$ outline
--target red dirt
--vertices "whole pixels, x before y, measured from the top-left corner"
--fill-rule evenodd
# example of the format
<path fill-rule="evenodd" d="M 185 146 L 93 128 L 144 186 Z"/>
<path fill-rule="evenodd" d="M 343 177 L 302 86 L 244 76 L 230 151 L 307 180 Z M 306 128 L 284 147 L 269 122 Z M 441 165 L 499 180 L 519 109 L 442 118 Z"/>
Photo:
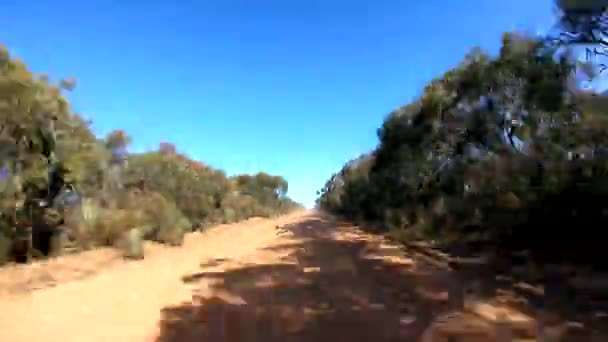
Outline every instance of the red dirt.
<path fill-rule="evenodd" d="M 113 250 L 99 250 L 59 258 L 39 264 L 0 269 L 0 305 L 3 309 L 0 327 L 3 341 L 19 342 L 88 341 L 136 342 L 217 341 L 443 341 L 446 334 L 466 335 L 466 341 L 495 341 L 497 306 L 487 302 L 477 302 L 477 315 L 468 313 L 446 316 L 450 309 L 447 295 L 451 277 L 449 273 L 422 263 L 413 255 L 378 236 L 369 235 L 341 221 L 338 228 L 335 220 L 312 211 L 302 211 L 274 219 L 257 219 L 235 224 L 219 226 L 202 233 L 189 234 L 183 247 L 169 247 L 153 244 L 146 244 L 146 258 L 141 261 L 123 261 Z M 502 315 L 533 332 L 534 321 L 522 313 L 512 310 Z"/>

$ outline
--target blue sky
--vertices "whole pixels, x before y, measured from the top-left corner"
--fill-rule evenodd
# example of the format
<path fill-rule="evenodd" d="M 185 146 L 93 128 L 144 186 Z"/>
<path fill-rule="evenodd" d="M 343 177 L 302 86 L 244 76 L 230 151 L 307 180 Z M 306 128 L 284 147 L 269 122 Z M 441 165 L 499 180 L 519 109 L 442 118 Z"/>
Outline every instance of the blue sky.
<path fill-rule="evenodd" d="M 230 174 L 263 171 L 284 176 L 289 182 L 291 196 L 309 206 L 313 204 L 316 190 L 348 160 L 371 149 L 377 144 L 376 131 L 386 114 L 419 94 L 424 84 L 458 62 L 473 44 L 495 53 L 502 32 L 515 29 L 545 29 L 551 22 L 551 0 L 481 0 L 371 1 L 311 0 L 117 1 L 42 1 L 4 4 L 0 17 L 2 32 L 0 40 L 35 71 L 47 72 L 56 77 L 76 76 L 79 86 L 70 96 L 74 110 L 93 120 L 95 132 L 103 134 L 114 128 L 124 128 L 135 139 L 131 150 L 140 151 L 157 148 L 159 141 L 173 141 L 178 150 Z"/>

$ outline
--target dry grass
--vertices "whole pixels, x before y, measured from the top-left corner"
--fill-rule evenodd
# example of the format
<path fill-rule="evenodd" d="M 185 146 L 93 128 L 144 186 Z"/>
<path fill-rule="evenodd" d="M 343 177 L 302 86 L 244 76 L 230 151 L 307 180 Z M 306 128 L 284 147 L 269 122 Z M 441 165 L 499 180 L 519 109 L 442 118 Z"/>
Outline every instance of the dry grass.
<path fill-rule="evenodd" d="M 55 286 L 62 283 L 83 279 L 93 275 L 113 265 L 122 261 L 122 256 L 120 252 L 112 248 L 100 248 L 95 250 L 87 251 L 77 254 L 61 256 L 57 258 L 53 258 L 27 265 L 19 264 L 11 264 L 0 268 L 0 296 L 22 294 L 37 290 Z"/>

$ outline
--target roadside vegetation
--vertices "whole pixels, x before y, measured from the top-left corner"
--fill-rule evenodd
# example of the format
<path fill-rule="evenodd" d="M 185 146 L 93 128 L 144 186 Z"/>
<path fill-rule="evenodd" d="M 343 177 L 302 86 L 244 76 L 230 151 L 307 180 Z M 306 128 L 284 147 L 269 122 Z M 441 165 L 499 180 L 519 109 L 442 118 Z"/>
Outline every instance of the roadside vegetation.
<path fill-rule="evenodd" d="M 346 163 L 340 171 L 332 175 L 318 194 L 317 206 L 329 212 L 362 222 L 407 241 L 424 240 L 445 247 L 457 245 L 479 246 L 509 253 L 526 252 L 537 260 L 600 264 L 604 254 L 601 229 L 608 223 L 608 118 L 608 96 L 583 89 L 573 76 L 575 70 L 596 76 L 598 65 L 576 61 L 571 51 L 548 39 L 512 32 L 503 34 L 500 52 L 492 56 L 478 48 L 472 48 L 460 64 L 428 83 L 419 97 L 390 113 L 378 128 L 378 147 Z M 566 28 L 563 24 L 561 30 L 582 31 L 580 26 Z"/>
<path fill-rule="evenodd" d="M 116 246 L 124 249 L 126 257 L 143 258 L 142 240 L 147 239 L 175 245 L 181 245 L 185 233 L 223 223 L 230 223 L 256 216 L 267 217 L 287 212 L 300 206 L 287 196 L 288 184 L 283 177 L 263 173 L 232 176 L 181 153 L 169 142 L 160 143 L 158 150 L 142 153 L 129 153 L 131 139 L 125 131 L 118 129 L 103 137 L 96 137 L 84 117 L 72 111 L 66 94 L 76 86 L 75 78 L 52 82 L 47 75 L 32 72 L 23 61 L 10 55 L 7 48 L 0 46 L 0 198 L 0 264 L 14 260 L 19 251 L 23 254 L 29 242 L 32 257 L 41 257 L 103 246 Z M 53 202 L 39 210 L 32 204 L 35 199 Z"/>

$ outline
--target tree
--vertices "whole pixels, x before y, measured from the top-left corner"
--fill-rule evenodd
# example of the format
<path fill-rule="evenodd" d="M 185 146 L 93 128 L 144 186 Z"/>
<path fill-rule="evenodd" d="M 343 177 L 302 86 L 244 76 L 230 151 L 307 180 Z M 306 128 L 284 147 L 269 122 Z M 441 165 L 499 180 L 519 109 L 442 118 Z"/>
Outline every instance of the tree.
<path fill-rule="evenodd" d="M 542 40 L 515 33 L 505 33 L 502 38 L 502 45 L 498 56 L 490 56 L 474 47 L 461 63 L 427 85 L 420 97 L 389 114 L 378 131 L 379 146 L 365 156 L 348 161 L 340 171 L 331 176 L 319 193 L 317 205 L 326 210 L 358 220 L 381 221 L 385 227 L 414 236 L 429 237 L 439 241 L 471 239 L 483 237 L 486 242 L 511 248 L 531 248 L 534 253 L 545 254 L 552 248 L 543 243 L 549 215 L 555 227 L 568 222 L 582 229 L 574 238 L 568 231 L 551 230 L 554 241 L 578 241 L 583 244 L 592 244 L 597 237 L 595 231 L 577 222 L 581 216 L 572 216 L 572 212 L 585 212 L 586 217 L 602 221 L 600 201 L 608 200 L 608 193 L 598 187 L 590 194 L 591 184 L 599 184 L 606 169 L 604 162 L 593 157 L 607 144 L 608 119 L 604 116 L 606 97 L 596 96 L 568 86 L 572 76 L 573 61 L 557 54 L 556 47 Z M 560 245 L 570 258 L 579 257 L 575 252 Z"/>
<path fill-rule="evenodd" d="M 158 149 L 159 151 L 160 152 L 164 154 L 172 154 L 176 153 L 176 149 L 175 145 L 167 142 L 161 142 Z"/>
<path fill-rule="evenodd" d="M 586 72 L 592 78 L 605 71 L 608 67 L 605 63 L 595 61 L 598 57 L 603 58 L 608 56 L 608 13 L 606 9 L 608 6 L 608 2 L 604 0 L 556 0 L 557 18 L 553 31 L 547 38 L 550 46 L 555 47 L 559 47 L 564 46 L 568 47 L 581 46 L 586 48 L 585 55 L 588 63 L 582 65 Z M 600 70 L 592 70 L 591 64 L 595 64 Z"/>
<path fill-rule="evenodd" d="M 105 143 L 108 149 L 112 150 L 126 148 L 131 142 L 131 138 L 122 130 L 118 129 L 113 131 L 112 131 L 107 134 L 105 139 Z"/>

